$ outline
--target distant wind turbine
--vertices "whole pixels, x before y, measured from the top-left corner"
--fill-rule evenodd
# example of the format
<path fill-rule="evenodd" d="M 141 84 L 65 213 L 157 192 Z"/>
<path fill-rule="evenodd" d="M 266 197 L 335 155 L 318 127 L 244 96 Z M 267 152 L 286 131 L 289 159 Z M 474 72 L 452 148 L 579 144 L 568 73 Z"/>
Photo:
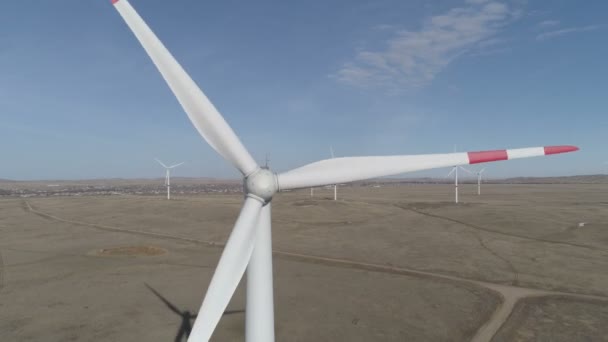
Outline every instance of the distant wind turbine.
<path fill-rule="evenodd" d="M 334 184 L 334 201 L 338 200 L 337 199 L 337 184 Z M 334 157 L 335 159 L 333 147 L 331 145 L 330 147 L 330 152 L 332 160 Z"/>
<path fill-rule="evenodd" d="M 269 156 L 267 153 L 265 156 L 265 163 L 263 168 L 268 169 L 269 169 L 269 163 L 270 161 Z"/>
<path fill-rule="evenodd" d="M 482 194 L 481 193 L 481 180 L 482 176 L 481 176 L 483 172 L 484 172 L 486 168 L 483 168 L 476 173 L 477 175 L 478 191 L 478 195 Z"/>
<path fill-rule="evenodd" d="M 458 179 L 458 169 L 461 169 L 466 172 L 470 174 L 472 174 L 472 172 L 468 170 L 461 166 L 454 166 L 447 176 L 448 177 L 454 173 L 455 177 L 454 176 L 455 182 L 455 203 L 459 203 L 459 198 Z"/>
<path fill-rule="evenodd" d="M 334 191 L 334 201 L 338 200 L 337 199 L 337 185 L 335 184 L 333 185 Z M 332 160 L 335 156 L 334 155 L 334 151 L 332 146 L 330 146 L 330 153 Z M 310 190 L 310 197 L 314 197 L 314 188 L 311 187 Z"/>
<path fill-rule="evenodd" d="M 183 164 L 185 163 L 183 162 L 169 166 L 166 165 L 161 161 L 157 158 L 154 159 L 162 166 L 166 169 L 165 186 L 166 184 L 167 190 L 167 199 L 170 200 L 170 170 L 174 168 Z"/>
<path fill-rule="evenodd" d="M 314 189 L 312 186 L 310 189 L 310 196 L 311 198 L 314 197 Z"/>

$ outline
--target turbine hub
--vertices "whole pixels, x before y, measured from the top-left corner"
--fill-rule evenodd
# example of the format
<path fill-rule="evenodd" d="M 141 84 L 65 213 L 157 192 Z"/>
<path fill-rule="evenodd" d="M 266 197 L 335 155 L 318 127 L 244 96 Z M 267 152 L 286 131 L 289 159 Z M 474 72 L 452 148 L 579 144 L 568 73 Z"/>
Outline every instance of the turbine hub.
<path fill-rule="evenodd" d="M 260 168 L 252 174 L 245 178 L 244 183 L 246 193 L 258 197 L 266 202 L 269 202 L 278 189 L 278 184 L 276 175 L 271 171 L 267 169 Z"/>

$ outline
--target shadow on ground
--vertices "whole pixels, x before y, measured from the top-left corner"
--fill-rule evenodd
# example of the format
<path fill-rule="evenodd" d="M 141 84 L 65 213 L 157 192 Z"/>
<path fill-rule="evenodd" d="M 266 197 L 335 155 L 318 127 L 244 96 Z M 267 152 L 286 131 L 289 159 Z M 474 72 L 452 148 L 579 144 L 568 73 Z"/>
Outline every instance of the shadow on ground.
<path fill-rule="evenodd" d="M 176 335 L 174 339 L 175 342 L 187 341 L 192 329 L 192 322 L 197 318 L 197 313 L 192 313 L 188 310 L 183 311 L 179 309 L 173 304 L 152 287 L 146 283 L 145 286 L 168 307 L 170 310 L 181 318 L 181 323 Z M 226 310 L 223 315 L 227 315 L 243 313 L 246 311 L 244 310 Z"/>

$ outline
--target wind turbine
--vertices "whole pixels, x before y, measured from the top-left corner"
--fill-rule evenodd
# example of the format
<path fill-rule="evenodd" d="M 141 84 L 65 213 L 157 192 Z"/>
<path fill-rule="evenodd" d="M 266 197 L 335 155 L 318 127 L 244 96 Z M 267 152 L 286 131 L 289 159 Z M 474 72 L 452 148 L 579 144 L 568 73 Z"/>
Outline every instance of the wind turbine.
<path fill-rule="evenodd" d="M 465 168 L 461 166 L 453 166 L 452 170 L 448 173 L 447 177 L 448 177 L 454 173 L 455 177 L 454 176 L 455 184 L 455 203 L 459 203 L 459 196 L 458 177 L 458 169 L 461 169 L 470 174 L 471 174 L 471 172 Z"/>
<path fill-rule="evenodd" d="M 246 302 L 246 341 L 274 341 L 274 320 L 271 227 L 271 200 L 277 191 L 331 185 L 403 173 L 457 165 L 471 164 L 576 151 L 575 146 L 555 146 L 479 152 L 440 154 L 333 158 L 319 161 L 285 172 L 277 174 L 258 165 L 218 111 L 136 12 L 127 0 L 111 0 L 115 7 L 149 55 L 198 131 L 214 150 L 231 163 L 243 174 L 245 197 L 243 207 L 222 253 L 193 326 L 189 341 L 208 341 L 235 291 L 243 275 L 247 269 Z"/>
<path fill-rule="evenodd" d="M 485 170 L 487 168 L 483 168 L 476 173 L 477 177 L 478 191 L 478 195 L 482 194 L 481 193 L 481 182 L 482 174 Z"/>
<path fill-rule="evenodd" d="M 263 167 L 263 168 L 268 169 L 269 169 L 269 163 L 270 161 L 269 156 L 267 153 L 265 156 L 265 163 Z"/>
<path fill-rule="evenodd" d="M 337 184 L 334 184 L 333 189 L 334 187 L 334 201 L 337 201 Z M 333 147 L 331 145 L 330 147 L 330 152 L 332 160 L 334 157 L 335 159 Z"/>
<path fill-rule="evenodd" d="M 166 169 L 165 186 L 166 184 L 167 190 L 167 200 L 170 200 L 170 170 L 174 168 L 183 164 L 184 164 L 184 162 L 176 164 L 169 166 L 166 165 L 161 161 L 157 158 L 154 159 L 162 166 Z"/>

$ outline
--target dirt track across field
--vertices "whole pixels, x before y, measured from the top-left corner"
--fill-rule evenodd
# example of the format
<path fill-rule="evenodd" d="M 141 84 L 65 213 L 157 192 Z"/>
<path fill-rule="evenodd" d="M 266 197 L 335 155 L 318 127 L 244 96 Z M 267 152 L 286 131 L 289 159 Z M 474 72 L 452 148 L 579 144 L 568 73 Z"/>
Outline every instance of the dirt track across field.
<path fill-rule="evenodd" d="M 274 216 L 275 278 L 277 313 L 299 312 L 303 320 L 283 323 L 277 314 L 277 335 L 294 337 L 298 340 L 341 340 L 444 340 L 449 337 L 458 340 L 488 341 L 509 336 L 541 338 L 546 335 L 523 334 L 527 321 L 518 318 L 524 311 L 519 304 L 538 305 L 539 298 L 559 298 L 558 307 L 547 313 L 557 321 L 561 307 L 590 310 L 600 320 L 607 314 L 596 304 L 608 301 L 606 268 L 608 252 L 608 216 L 598 190 L 567 186 L 530 187 L 528 193 L 497 186 L 482 199 L 472 196 L 459 207 L 443 200 L 443 187 L 419 186 L 382 189 L 341 189 L 342 200 L 335 202 L 326 200 L 320 190 L 312 200 L 302 192 L 283 194 L 275 200 Z M 163 256 L 131 256 L 128 268 L 158 265 L 162 267 L 204 267 L 204 278 L 198 280 L 198 297 L 211 272 L 220 248 L 212 248 L 203 265 L 190 262 L 192 246 L 222 247 L 238 208 L 239 198 L 212 196 L 208 198 L 182 198 L 170 203 L 150 198 L 95 198 L 38 199 L 29 201 L 4 200 L 1 213 L 11 212 L 16 216 L 0 222 L 1 232 L 14 243 L 3 242 L 0 247 L 10 258 L 0 276 L 13 274 L 12 270 L 24 267 L 37 267 L 60 260 L 82 258 L 81 252 L 67 252 L 74 244 L 43 253 L 30 239 L 42 236 L 77 236 L 96 246 L 95 238 L 114 240 L 148 242 L 170 252 Z M 16 310 L 24 313 L 4 314 L 1 320 L 9 322 L 0 327 L 9 336 L 36 338 L 36 328 L 19 323 L 28 310 Z M 215 338 L 219 340 L 241 339 L 242 314 L 223 318 Z M 601 324 L 577 323 L 571 314 L 569 323 L 579 336 L 601 336 L 594 329 L 604 329 Z M 78 275 L 69 274 L 36 286 L 42 289 Z M 107 337 L 126 341 L 130 335 L 109 329 Z M 27 213 L 54 225 L 28 224 Z M 21 292 L 11 284 L 12 275 L 6 282 L 13 299 Z M 372 289 L 385 289 L 375 297 L 359 291 Z M 470 317 L 463 321 L 454 310 L 465 310 Z M 124 262 L 123 257 L 105 257 L 111 263 Z M 575 228 L 578 221 L 588 222 L 587 229 Z M 167 283 L 159 272 L 154 277 L 160 284 Z M 390 302 L 395 307 L 381 309 L 378 304 Z M 362 317 L 341 317 L 357 311 Z M 241 289 L 233 301 L 238 303 L 243 294 Z M 25 210 L 23 214 L 14 213 L 15 206 Z M 66 337 L 60 328 L 56 340 Z M 136 271 L 128 278 L 142 279 Z M 302 287 L 307 281 L 316 291 Z M 150 320 L 144 312 L 134 316 Z M 15 229 L 20 222 L 25 223 L 25 229 Z M 68 324 L 58 319 L 52 326 Z M 10 308 L 16 302 L 8 300 L 6 306 Z M 7 298 L 7 291 L 2 291 L 0 298 Z M 333 291 L 337 291 L 331 300 L 327 300 Z M 62 238 L 63 245 L 71 239 Z M 192 277 L 190 273 L 178 277 Z"/>

